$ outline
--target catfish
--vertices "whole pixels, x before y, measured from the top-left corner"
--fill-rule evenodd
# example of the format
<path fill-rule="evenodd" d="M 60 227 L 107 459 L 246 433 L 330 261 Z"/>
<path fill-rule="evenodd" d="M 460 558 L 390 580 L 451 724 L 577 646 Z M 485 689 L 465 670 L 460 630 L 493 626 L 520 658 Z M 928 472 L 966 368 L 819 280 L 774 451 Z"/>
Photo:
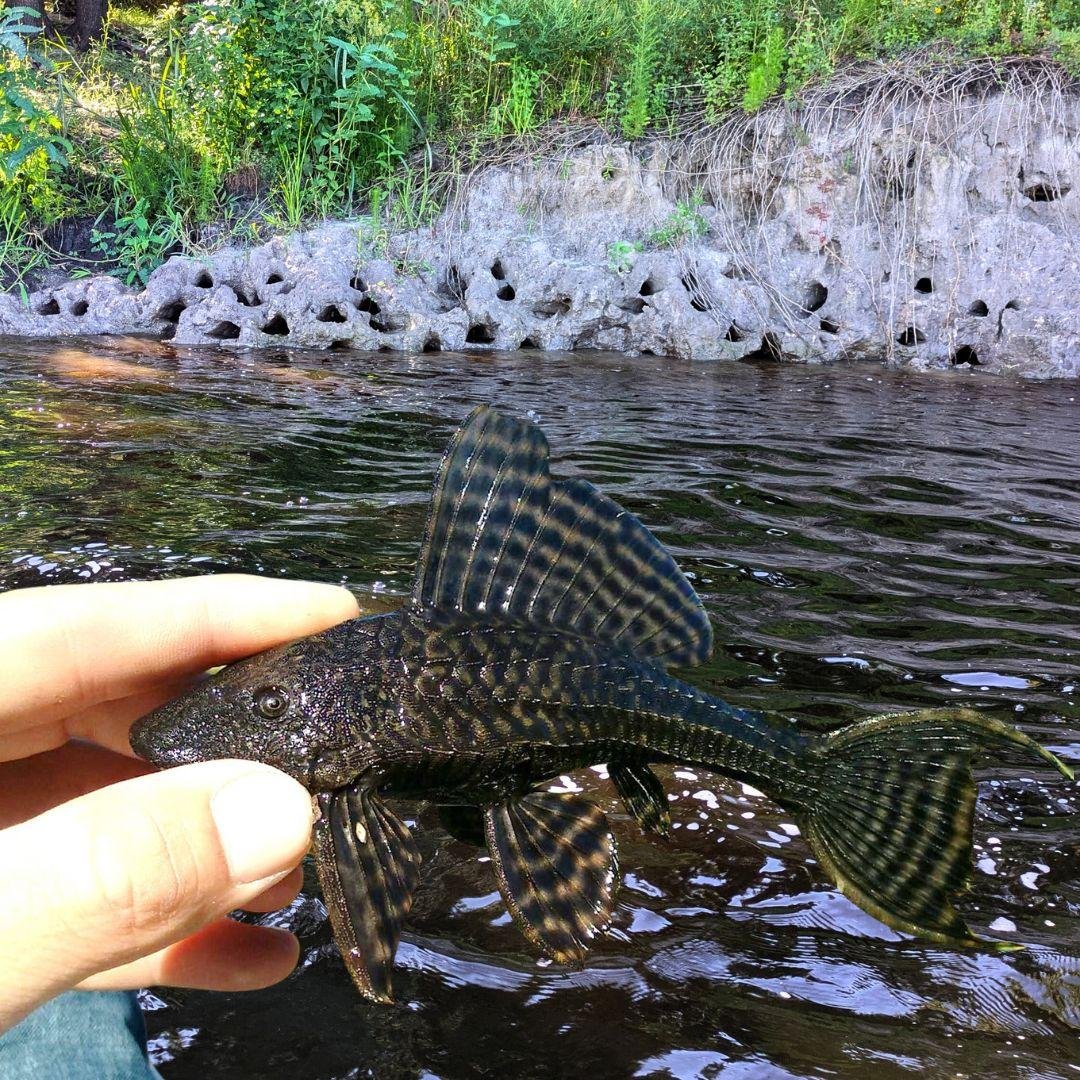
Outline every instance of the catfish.
<path fill-rule="evenodd" d="M 486 845 L 503 902 L 530 943 L 557 963 L 582 963 L 591 940 L 610 925 L 618 879 L 616 840 L 604 811 L 585 797 L 545 790 L 552 777 L 602 762 L 628 811 L 646 831 L 666 831 L 667 799 L 653 764 L 690 764 L 755 786 L 795 817 L 823 873 L 857 905 L 894 929 L 948 944 L 976 943 L 952 901 L 969 883 L 975 787 L 970 762 L 981 748 L 1013 748 L 1073 775 L 1063 763 L 1017 729 L 973 710 L 941 709 L 871 716 L 825 734 L 729 704 L 668 673 L 707 661 L 713 647 L 710 620 L 688 579 L 644 524 L 584 480 L 551 478 L 548 442 L 539 427 L 484 406 L 473 412 L 451 441 L 438 473 L 411 594 L 401 611 L 352 620 L 321 633 L 231 664 L 197 688 L 136 723 L 131 742 L 138 755 L 161 767 L 218 758 L 246 758 L 278 767 L 306 786 L 318 804 L 313 854 L 335 937 L 351 977 L 364 997 L 388 1003 L 395 952 L 420 876 L 420 855 L 410 830 L 387 804 L 388 797 L 421 798 L 437 805 L 450 832 Z"/>

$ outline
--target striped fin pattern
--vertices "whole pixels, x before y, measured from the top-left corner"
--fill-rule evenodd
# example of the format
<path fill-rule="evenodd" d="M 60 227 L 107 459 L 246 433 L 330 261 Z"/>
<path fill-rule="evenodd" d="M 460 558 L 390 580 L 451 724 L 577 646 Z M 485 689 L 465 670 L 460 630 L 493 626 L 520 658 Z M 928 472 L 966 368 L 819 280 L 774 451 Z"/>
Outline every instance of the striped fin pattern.
<path fill-rule="evenodd" d="M 527 939 L 558 963 L 581 963 L 593 937 L 609 925 L 617 881 L 617 858 L 614 838 L 603 812 L 590 801 L 574 795 L 535 792 L 514 801 L 488 808 L 485 814 L 486 835 L 500 890 L 508 909 Z"/>
<path fill-rule="evenodd" d="M 353 787 L 318 795 L 321 818 L 316 824 L 314 851 L 319 878 L 337 944 L 354 983 L 365 997 L 380 1002 L 391 1002 L 391 972 L 403 921 L 411 908 L 413 893 L 419 878 L 420 856 L 408 828 L 372 793 Z"/>
<path fill-rule="evenodd" d="M 439 470 L 413 592 L 413 602 L 419 606 L 475 614 L 489 613 L 571 631 L 581 637 L 614 644 L 644 659 L 682 666 L 703 662 L 712 651 L 711 625 L 697 595 L 670 555 L 642 523 L 587 482 L 572 479 L 553 483 L 549 473 L 549 448 L 543 433 L 534 424 L 510 418 L 487 407 L 476 410 L 453 438 Z"/>
<path fill-rule="evenodd" d="M 647 764 L 632 764 L 608 763 L 609 776 L 629 812 L 644 831 L 666 834 L 670 827 L 670 817 L 667 797 L 659 780 Z"/>
<path fill-rule="evenodd" d="M 821 864 L 847 897 L 892 928 L 942 942 L 970 944 L 976 941 L 951 901 L 969 887 L 971 871 L 971 843 L 976 787 L 971 771 L 971 758 L 982 746 L 1011 744 L 1053 762 L 1068 776 L 1068 770 L 1020 731 L 969 710 L 930 710 L 923 712 L 875 717 L 826 735 L 819 746 L 819 793 L 803 820 L 804 831 Z"/>

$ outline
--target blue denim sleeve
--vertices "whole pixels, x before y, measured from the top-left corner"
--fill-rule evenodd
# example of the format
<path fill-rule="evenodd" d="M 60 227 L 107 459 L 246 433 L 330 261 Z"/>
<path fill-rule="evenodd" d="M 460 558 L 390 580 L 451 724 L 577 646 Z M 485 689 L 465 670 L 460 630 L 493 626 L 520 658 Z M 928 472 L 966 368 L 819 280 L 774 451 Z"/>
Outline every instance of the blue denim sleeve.
<path fill-rule="evenodd" d="M 11 1080 L 149 1080 L 159 1076 L 147 1059 L 145 1026 L 135 993 L 71 991 L 43 1005 L 0 1038 L 0 1078 Z"/>

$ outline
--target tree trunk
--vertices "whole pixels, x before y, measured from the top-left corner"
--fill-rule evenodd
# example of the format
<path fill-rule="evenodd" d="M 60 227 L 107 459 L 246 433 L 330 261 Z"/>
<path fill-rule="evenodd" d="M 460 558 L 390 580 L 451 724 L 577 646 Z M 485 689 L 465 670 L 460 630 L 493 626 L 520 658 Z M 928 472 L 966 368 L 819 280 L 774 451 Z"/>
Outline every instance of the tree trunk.
<path fill-rule="evenodd" d="M 102 35 L 104 19 L 108 9 L 108 0 L 76 0 L 75 28 L 78 47 L 85 49 Z"/>
<path fill-rule="evenodd" d="M 5 7 L 24 7 L 33 9 L 37 14 L 37 23 L 45 24 L 46 18 L 44 8 L 44 0 L 6 0 Z M 34 21 L 28 17 L 26 21 Z"/>
<path fill-rule="evenodd" d="M 45 0 L 5 0 L 0 0 L 0 7 L 22 7 L 32 9 L 35 15 L 25 15 L 25 22 L 39 25 L 45 35 L 53 39 L 57 37 L 54 25 L 45 10 Z"/>

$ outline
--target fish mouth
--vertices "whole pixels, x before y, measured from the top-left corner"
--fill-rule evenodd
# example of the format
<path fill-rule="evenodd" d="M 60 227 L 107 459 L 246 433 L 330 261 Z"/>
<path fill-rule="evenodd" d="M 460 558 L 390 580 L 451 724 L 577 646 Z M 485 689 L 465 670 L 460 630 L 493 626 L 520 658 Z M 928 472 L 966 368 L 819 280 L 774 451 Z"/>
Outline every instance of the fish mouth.
<path fill-rule="evenodd" d="M 133 725 L 129 734 L 129 741 L 132 751 L 142 760 L 162 768 L 197 762 L 204 759 L 192 745 L 184 745 L 178 720 L 169 706 L 164 706 L 144 716 Z"/>

